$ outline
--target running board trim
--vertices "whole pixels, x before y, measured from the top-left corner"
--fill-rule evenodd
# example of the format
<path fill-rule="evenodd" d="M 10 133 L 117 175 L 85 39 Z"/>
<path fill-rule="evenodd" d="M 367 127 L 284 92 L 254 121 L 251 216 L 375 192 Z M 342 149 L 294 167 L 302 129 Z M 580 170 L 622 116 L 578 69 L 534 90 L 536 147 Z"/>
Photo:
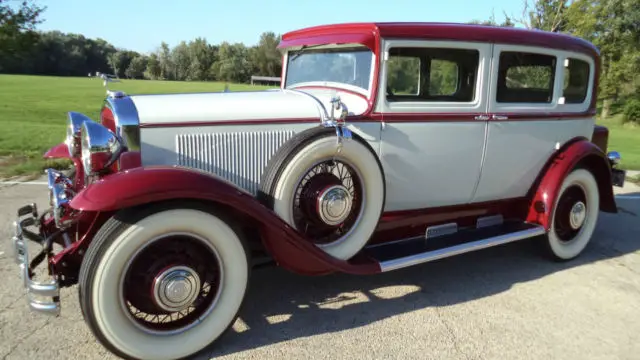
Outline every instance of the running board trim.
<path fill-rule="evenodd" d="M 430 251 L 395 259 L 380 262 L 381 272 L 386 272 L 408 267 L 436 260 L 483 249 L 545 234 L 547 230 L 542 226 L 535 226 L 535 227 L 486 239 L 474 241 L 436 250 Z"/>

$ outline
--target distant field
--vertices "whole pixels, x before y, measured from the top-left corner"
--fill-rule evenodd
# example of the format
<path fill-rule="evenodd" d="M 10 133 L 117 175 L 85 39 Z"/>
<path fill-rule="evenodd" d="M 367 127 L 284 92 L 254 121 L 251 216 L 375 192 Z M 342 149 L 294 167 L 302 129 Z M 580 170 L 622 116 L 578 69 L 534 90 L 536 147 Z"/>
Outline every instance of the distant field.
<path fill-rule="evenodd" d="M 93 78 L 0 75 L 0 177 L 41 173 L 42 169 L 49 166 L 59 167 L 64 165 L 58 162 L 48 163 L 41 159 L 42 154 L 52 146 L 64 140 L 65 133 L 66 115 L 67 111 L 78 111 L 97 120 L 101 105 L 106 93 L 101 79 Z M 213 82 L 186 82 L 130 80 L 123 79 L 118 83 L 111 83 L 108 88 L 126 91 L 127 94 L 151 93 L 219 92 L 224 89 L 225 83 Z M 230 91 L 249 90 L 260 90 L 268 87 L 239 84 L 229 84 Z"/>
<path fill-rule="evenodd" d="M 48 148 L 63 141 L 65 135 L 66 113 L 70 111 L 79 111 L 97 120 L 101 104 L 105 96 L 105 90 L 100 79 L 88 78 L 0 75 L 0 177 L 40 174 L 45 167 L 63 167 L 68 164 L 61 162 L 46 162 L 40 157 Z M 124 79 L 119 83 L 110 83 L 110 89 L 122 90 L 130 94 L 150 93 L 218 92 L 224 89 L 225 83 L 211 82 L 185 82 L 128 80 Z M 620 151 L 622 155 L 622 168 L 640 170 L 640 127 L 622 126 L 619 116 L 612 119 L 597 121 L 610 129 L 609 148 Z M 249 90 L 261 90 L 269 87 L 237 84 L 229 84 L 230 91 Z"/>

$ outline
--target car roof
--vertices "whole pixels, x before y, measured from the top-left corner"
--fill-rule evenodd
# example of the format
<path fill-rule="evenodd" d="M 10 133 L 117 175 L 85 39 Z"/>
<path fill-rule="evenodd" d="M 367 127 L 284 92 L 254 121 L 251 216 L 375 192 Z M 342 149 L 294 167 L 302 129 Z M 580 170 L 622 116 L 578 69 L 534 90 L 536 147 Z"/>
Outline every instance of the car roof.
<path fill-rule="evenodd" d="M 349 23 L 333 24 L 309 27 L 285 33 L 279 46 L 283 48 L 326 43 L 358 43 L 367 46 L 373 50 L 377 49 L 380 38 L 396 38 L 416 40 L 442 40 L 484 42 L 543 47 L 574 51 L 589 55 L 597 59 L 599 58 L 599 49 L 591 43 L 583 39 L 565 34 L 536 30 L 511 27 L 504 27 L 474 24 L 423 22 L 372 22 L 370 23 Z"/>

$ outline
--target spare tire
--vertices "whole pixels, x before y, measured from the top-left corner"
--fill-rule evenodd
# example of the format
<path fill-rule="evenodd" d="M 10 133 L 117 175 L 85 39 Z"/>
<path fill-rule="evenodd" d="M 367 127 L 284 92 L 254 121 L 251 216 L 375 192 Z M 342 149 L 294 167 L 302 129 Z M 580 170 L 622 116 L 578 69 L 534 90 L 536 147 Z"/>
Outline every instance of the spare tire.
<path fill-rule="evenodd" d="M 336 132 L 335 128 L 316 127 L 298 133 L 283 145 L 270 160 L 262 177 L 258 198 L 275 212 L 286 222 L 310 239 L 315 244 L 333 257 L 345 260 L 351 258 L 361 250 L 369 240 L 376 228 L 384 207 L 385 193 L 385 181 L 382 167 L 378 158 L 368 144 L 358 136 L 354 134 L 351 139 L 343 139 L 341 148 L 338 153 Z"/>

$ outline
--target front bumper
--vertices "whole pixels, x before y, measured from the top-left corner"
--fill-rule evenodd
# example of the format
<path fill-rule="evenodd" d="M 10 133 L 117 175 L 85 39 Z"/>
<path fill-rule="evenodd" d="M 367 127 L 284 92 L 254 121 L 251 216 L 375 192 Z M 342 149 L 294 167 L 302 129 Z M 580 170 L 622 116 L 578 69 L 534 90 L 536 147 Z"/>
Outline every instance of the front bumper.
<path fill-rule="evenodd" d="M 19 209 L 17 219 L 14 223 L 15 233 L 12 239 L 15 261 L 19 266 L 23 284 L 26 290 L 27 301 L 31 309 L 43 313 L 56 316 L 60 315 L 60 308 L 59 285 L 57 279 L 52 277 L 48 280 L 42 282 L 34 280 L 33 268 L 43 261 L 46 255 L 46 248 L 47 241 L 41 234 L 40 228 L 36 233 L 27 228 L 34 226 L 38 227 L 40 223 L 37 208 L 35 204 L 30 204 Z M 29 240 L 37 243 L 43 246 L 43 251 L 30 262 L 28 247 L 25 240 Z"/>
<path fill-rule="evenodd" d="M 612 185 L 619 187 L 623 187 L 625 182 L 626 174 L 626 170 L 617 169 L 616 166 L 620 163 L 621 157 L 620 153 L 616 151 L 611 151 L 607 153 L 607 155 L 611 167 L 612 175 Z"/>

